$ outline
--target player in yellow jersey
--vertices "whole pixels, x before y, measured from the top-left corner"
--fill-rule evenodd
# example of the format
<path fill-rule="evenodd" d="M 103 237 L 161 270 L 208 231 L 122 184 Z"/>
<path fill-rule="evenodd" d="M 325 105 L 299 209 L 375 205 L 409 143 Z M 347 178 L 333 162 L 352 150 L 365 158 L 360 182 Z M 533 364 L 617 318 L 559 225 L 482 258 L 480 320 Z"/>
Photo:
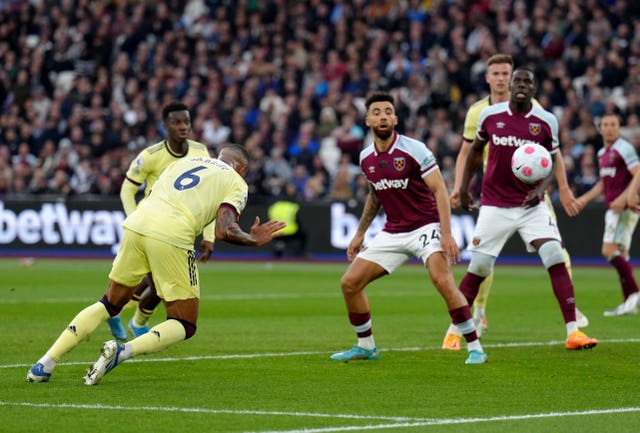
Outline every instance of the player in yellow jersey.
<path fill-rule="evenodd" d="M 511 56 L 506 54 L 496 54 L 487 59 L 487 69 L 485 80 L 489 86 L 490 94 L 476 102 L 468 109 L 465 119 L 462 144 L 456 160 L 455 168 L 454 185 L 450 198 L 451 205 L 454 209 L 460 206 L 460 188 L 465 164 L 473 141 L 476 135 L 479 117 L 483 109 L 493 104 L 508 101 L 510 97 L 509 86 L 514 65 Z M 564 163 L 559 150 L 556 159 L 556 176 L 559 187 L 561 204 L 569 215 L 574 216 L 578 213 L 577 203 L 569 187 L 566 176 Z M 476 325 L 476 329 L 479 337 L 487 329 L 488 323 L 486 316 L 486 304 L 493 281 L 493 272 L 482 283 L 477 297 L 474 303 L 473 317 Z M 448 350 L 459 350 L 461 338 L 455 326 L 449 326 L 441 348 Z M 585 327 L 589 324 L 587 319 L 576 307 L 576 316 L 579 327 Z M 571 276 L 571 263 L 569 253 L 564 249 L 566 266 Z M 554 210 L 549 195 L 545 193 L 545 199 L 551 210 L 552 216 L 556 218 Z M 489 146 L 485 146 L 483 157 L 483 171 L 486 166 Z M 532 103 L 539 105 L 535 98 Z"/>
<path fill-rule="evenodd" d="M 127 217 L 137 208 L 136 196 L 140 188 L 144 186 L 144 197 L 148 196 L 153 186 L 164 169 L 172 163 L 183 158 L 194 156 L 210 157 L 208 150 L 204 144 L 188 139 L 191 129 L 191 120 L 189 110 L 185 104 L 176 101 L 170 103 L 163 107 L 162 113 L 163 125 L 167 133 L 167 138 L 142 150 L 132 162 L 127 172 L 120 191 L 120 198 Z M 147 321 L 160 301 L 156 294 L 151 275 L 146 275 L 137 288 L 132 300 L 125 308 L 138 307 L 128 326 L 135 337 L 148 332 Z M 119 340 L 127 340 L 127 334 L 118 315 L 107 319 L 112 335 Z M 204 238 L 200 246 L 200 250 L 204 260 L 208 259 L 213 249 L 213 227 L 205 229 Z"/>
<path fill-rule="evenodd" d="M 248 165 L 248 153 L 242 146 L 231 145 L 222 149 L 219 158 L 192 157 L 175 162 L 163 172 L 154 186 L 153 191 L 123 223 L 124 233 L 119 251 L 113 262 L 106 293 L 101 300 L 79 312 L 46 353 L 27 373 L 27 381 L 44 382 L 49 380 L 58 361 L 86 338 L 104 321 L 117 314 L 132 297 L 142 277 L 151 272 L 155 281 L 157 293 L 164 303 L 167 320 L 156 325 L 148 332 L 125 343 L 110 340 L 103 344 L 100 357 L 89 369 L 84 379 L 87 385 L 97 384 L 105 374 L 130 357 L 157 352 L 195 335 L 200 295 L 199 278 L 194 248 L 195 237 L 208 225 L 215 221 L 215 238 L 235 244 L 249 246 L 262 246 L 274 239 L 287 224 L 274 219 L 261 224 L 258 216 L 248 232 L 243 231 L 236 221 L 246 205 L 248 186 L 244 180 Z"/>

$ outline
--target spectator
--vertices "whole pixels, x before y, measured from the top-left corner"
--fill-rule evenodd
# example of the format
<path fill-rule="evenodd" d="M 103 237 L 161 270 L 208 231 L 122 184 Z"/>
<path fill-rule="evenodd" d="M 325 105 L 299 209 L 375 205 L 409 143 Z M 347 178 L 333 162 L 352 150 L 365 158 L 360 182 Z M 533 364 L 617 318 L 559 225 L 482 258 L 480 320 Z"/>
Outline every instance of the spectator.
<path fill-rule="evenodd" d="M 386 88 L 395 95 L 401 119 L 398 130 L 437 145 L 439 166 L 456 150 L 446 150 L 448 135 L 462 128 L 466 102 L 485 97 L 484 64 L 489 53 L 500 51 L 511 53 L 518 66 L 534 66 L 544 87 L 537 97 L 581 143 L 603 146 L 585 135 L 579 107 L 591 109 L 591 122 L 603 112 L 619 111 L 628 126 L 628 117 L 640 114 L 637 101 L 640 66 L 639 17 L 634 2 L 592 2 L 594 7 L 582 8 L 579 2 L 475 2 L 465 11 L 458 2 L 427 3 L 414 0 L 405 2 L 303 1 L 286 6 L 281 2 L 218 2 L 198 0 L 157 4 L 150 0 L 126 1 L 97 0 L 70 8 L 54 0 L 28 1 L 24 8 L 0 10 L 0 23 L 20 23 L 11 39 L 0 41 L 0 143 L 9 146 L 10 156 L 17 155 L 19 143 L 27 142 L 31 154 L 38 156 L 47 141 L 72 140 L 73 153 L 59 145 L 58 154 L 69 153 L 61 167 L 70 175 L 89 146 L 91 165 L 101 173 L 101 155 L 118 160 L 124 148 L 128 159 L 141 150 L 139 142 L 156 142 L 165 134 L 156 115 L 161 105 L 177 97 L 200 109 L 194 115 L 194 135 L 207 142 L 213 152 L 227 142 L 242 144 L 257 130 L 263 154 L 270 155 L 272 145 L 282 140 L 291 147 L 285 155 L 292 167 L 301 163 L 313 172 L 313 157 L 321 154 L 331 177 L 337 172 L 335 142 L 325 141 L 338 122 L 352 123 L 355 134 L 339 144 L 359 145 L 363 101 L 369 90 Z M 97 193 L 109 194 L 108 173 Z M 46 180 L 55 172 L 46 167 Z M 18 44 L 29 37 L 33 44 Z M 267 188 L 259 194 L 273 195 Z"/>

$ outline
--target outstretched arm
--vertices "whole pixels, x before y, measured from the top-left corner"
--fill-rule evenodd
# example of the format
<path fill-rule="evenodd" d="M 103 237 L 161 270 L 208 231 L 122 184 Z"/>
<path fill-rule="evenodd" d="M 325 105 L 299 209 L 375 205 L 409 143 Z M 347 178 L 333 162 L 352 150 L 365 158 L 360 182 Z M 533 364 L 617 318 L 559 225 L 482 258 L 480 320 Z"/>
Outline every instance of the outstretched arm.
<path fill-rule="evenodd" d="M 588 203 L 603 193 L 603 183 L 600 179 L 591 189 L 577 198 L 578 207 L 580 212 L 586 205 Z"/>
<path fill-rule="evenodd" d="M 275 220 L 271 220 L 261 224 L 259 217 L 256 217 L 249 233 L 242 230 L 237 223 L 236 213 L 229 207 L 222 205 L 218 210 L 215 229 L 215 238 L 221 240 L 234 244 L 248 246 L 262 246 L 279 236 L 278 232 L 286 226 L 286 222 Z"/>

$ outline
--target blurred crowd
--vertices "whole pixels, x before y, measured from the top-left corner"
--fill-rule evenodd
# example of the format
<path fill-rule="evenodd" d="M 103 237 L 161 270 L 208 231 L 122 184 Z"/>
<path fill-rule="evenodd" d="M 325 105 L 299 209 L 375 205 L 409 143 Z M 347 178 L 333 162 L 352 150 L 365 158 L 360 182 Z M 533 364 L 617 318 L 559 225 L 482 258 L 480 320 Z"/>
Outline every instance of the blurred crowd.
<path fill-rule="evenodd" d="M 467 107 L 489 91 L 484 80 L 486 58 L 498 52 L 512 54 L 517 65 L 534 67 L 538 77 L 538 101 L 559 118 L 561 142 L 569 179 L 577 195 L 592 186 L 598 178 L 596 152 L 602 145 L 596 124 L 604 112 L 620 113 L 625 137 L 640 147 L 640 2 L 633 0 L 308 0 L 304 1 L 270 0 L 1 0 L 0 11 L 0 197 L 40 194 L 85 195 L 117 195 L 129 163 L 143 148 L 164 138 L 161 114 L 163 104 L 179 99 L 191 107 L 194 139 L 206 144 L 214 156 L 225 143 L 243 144 L 252 155 L 248 177 L 252 202 L 286 194 L 298 200 L 364 200 L 368 186 L 358 167 L 358 152 L 371 141 L 364 123 L 364 99 L 371 90 L 387 89 L 396 96 L 400 132 L 424 141 L 438 159 L 447 184 L 453 185 L 453 170 Z"/>

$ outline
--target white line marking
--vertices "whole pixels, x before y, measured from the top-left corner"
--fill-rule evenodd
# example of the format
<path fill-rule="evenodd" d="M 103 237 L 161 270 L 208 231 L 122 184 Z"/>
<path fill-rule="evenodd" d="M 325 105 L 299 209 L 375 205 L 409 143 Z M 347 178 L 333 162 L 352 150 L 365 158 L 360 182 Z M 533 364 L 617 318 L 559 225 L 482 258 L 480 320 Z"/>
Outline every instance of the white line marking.
<path fill-rule="evenodd" d="M 246 415 L 279 416 L 323 418 L 397 421 L 399 422 L 373 425 L 327 427 L 319 428 L 308 428 L 292 430 L 278 430 L 251 432 L 245 433 L 320 433 L 362 430 L 370 430 L 421 427 L 439 425 L 467 424 L 485 422 L 510 421 L 571 416 L 602 415 L 604 414 L 640 412 L 640 407 L 613 408 L 576 411 L 508 415 L 478 418 L 423 418 L 376 416 L 366 416 L 350 414 L 335 414 L 303 412 L 244 410 L 215 409 L 191 407 L 183 407 L 141 406 L 137 407 L 113 405 L 97 405 L 61 403 L 57 404 L 0 401 L 0 406 L 15 406 L 41 408 L 60 408 L 98 410 L 113 410 L 196 413 L 219 414 Z"/>
<path fill-rule="evenodd" d="M 426 421 L 429 420 L 425 418 L 405 417 L 383 416 L 370 416 L 350 414 L 334 414 L 306 412 L 273 411 L 251 410 L 213 409 L 208 408 L 149 406 L 141 406 L 137 407 L 114 405 L 88 404 L 58 403 L 40 403 L 0 401 L 0 406 L 15 406 L 45 408 L 63 408 L 78 409 L 101 410 L 126 410 L 160 412 L 178 412 L 199 413 L 222 414 L 280 416 L 324 418 L 347 419 L 378 420 L 405 422 Z"/>
<path fill-rule="evenodd" d="M 406 428 L 442 425 L 465 424 L 485 422 L 506 421 L 514 421 L 531 419 L 550 418 L 569 416 L 601 415 L 605 414 L 618 413 L 640 412 L 640 407 L 630 407 L 626 408 L 619 408 L 579 411 L 575 412 L 559 412 L 532 414 L 498 416 L 482 418 L 433 419 L 422 421 L 372 425 L 356 426 L 348 426 L 317 428 L 308 428 L 292 430 L 275 430 L 243 433 L 320 433 L 385 429 Z"/>
<path fill-rule="evenodd" d="M 195 356 L 191 356 L 164 358 L 147 358 L 143 357 L 135 359 L 128 360 L 127 363 L 168 362 L 174 362 L 208 360 L 248 359 L 299 356 L 322 355 L 328 355 L 332 352 L 320 351 L 301 351 L 297 352 L 287 352 L 236 354 Z M 565 340 L 538 342 L 523 342 L 503 343 L 483 344 L 483 348 L 505 348 L 536 347 L 562 345 Z M 405 352 L 432 351 L 443 350 L 438 346 L 430 347 L 380 348 L 381 352 L 390 351 Z M 640 338 L 630 338 L 628 339 L 615 339 L 599 340 L 599 344 L 616 343 L 640 343 Z M 6 364 L 0 365 L 0 369 L 9 368 L 14 368 L 31 367 L 33 364 L 21 364 Z M 76 361 L 74 362 L 64 362 L 59 365 L 89 365 L 95 361 Z"/>

